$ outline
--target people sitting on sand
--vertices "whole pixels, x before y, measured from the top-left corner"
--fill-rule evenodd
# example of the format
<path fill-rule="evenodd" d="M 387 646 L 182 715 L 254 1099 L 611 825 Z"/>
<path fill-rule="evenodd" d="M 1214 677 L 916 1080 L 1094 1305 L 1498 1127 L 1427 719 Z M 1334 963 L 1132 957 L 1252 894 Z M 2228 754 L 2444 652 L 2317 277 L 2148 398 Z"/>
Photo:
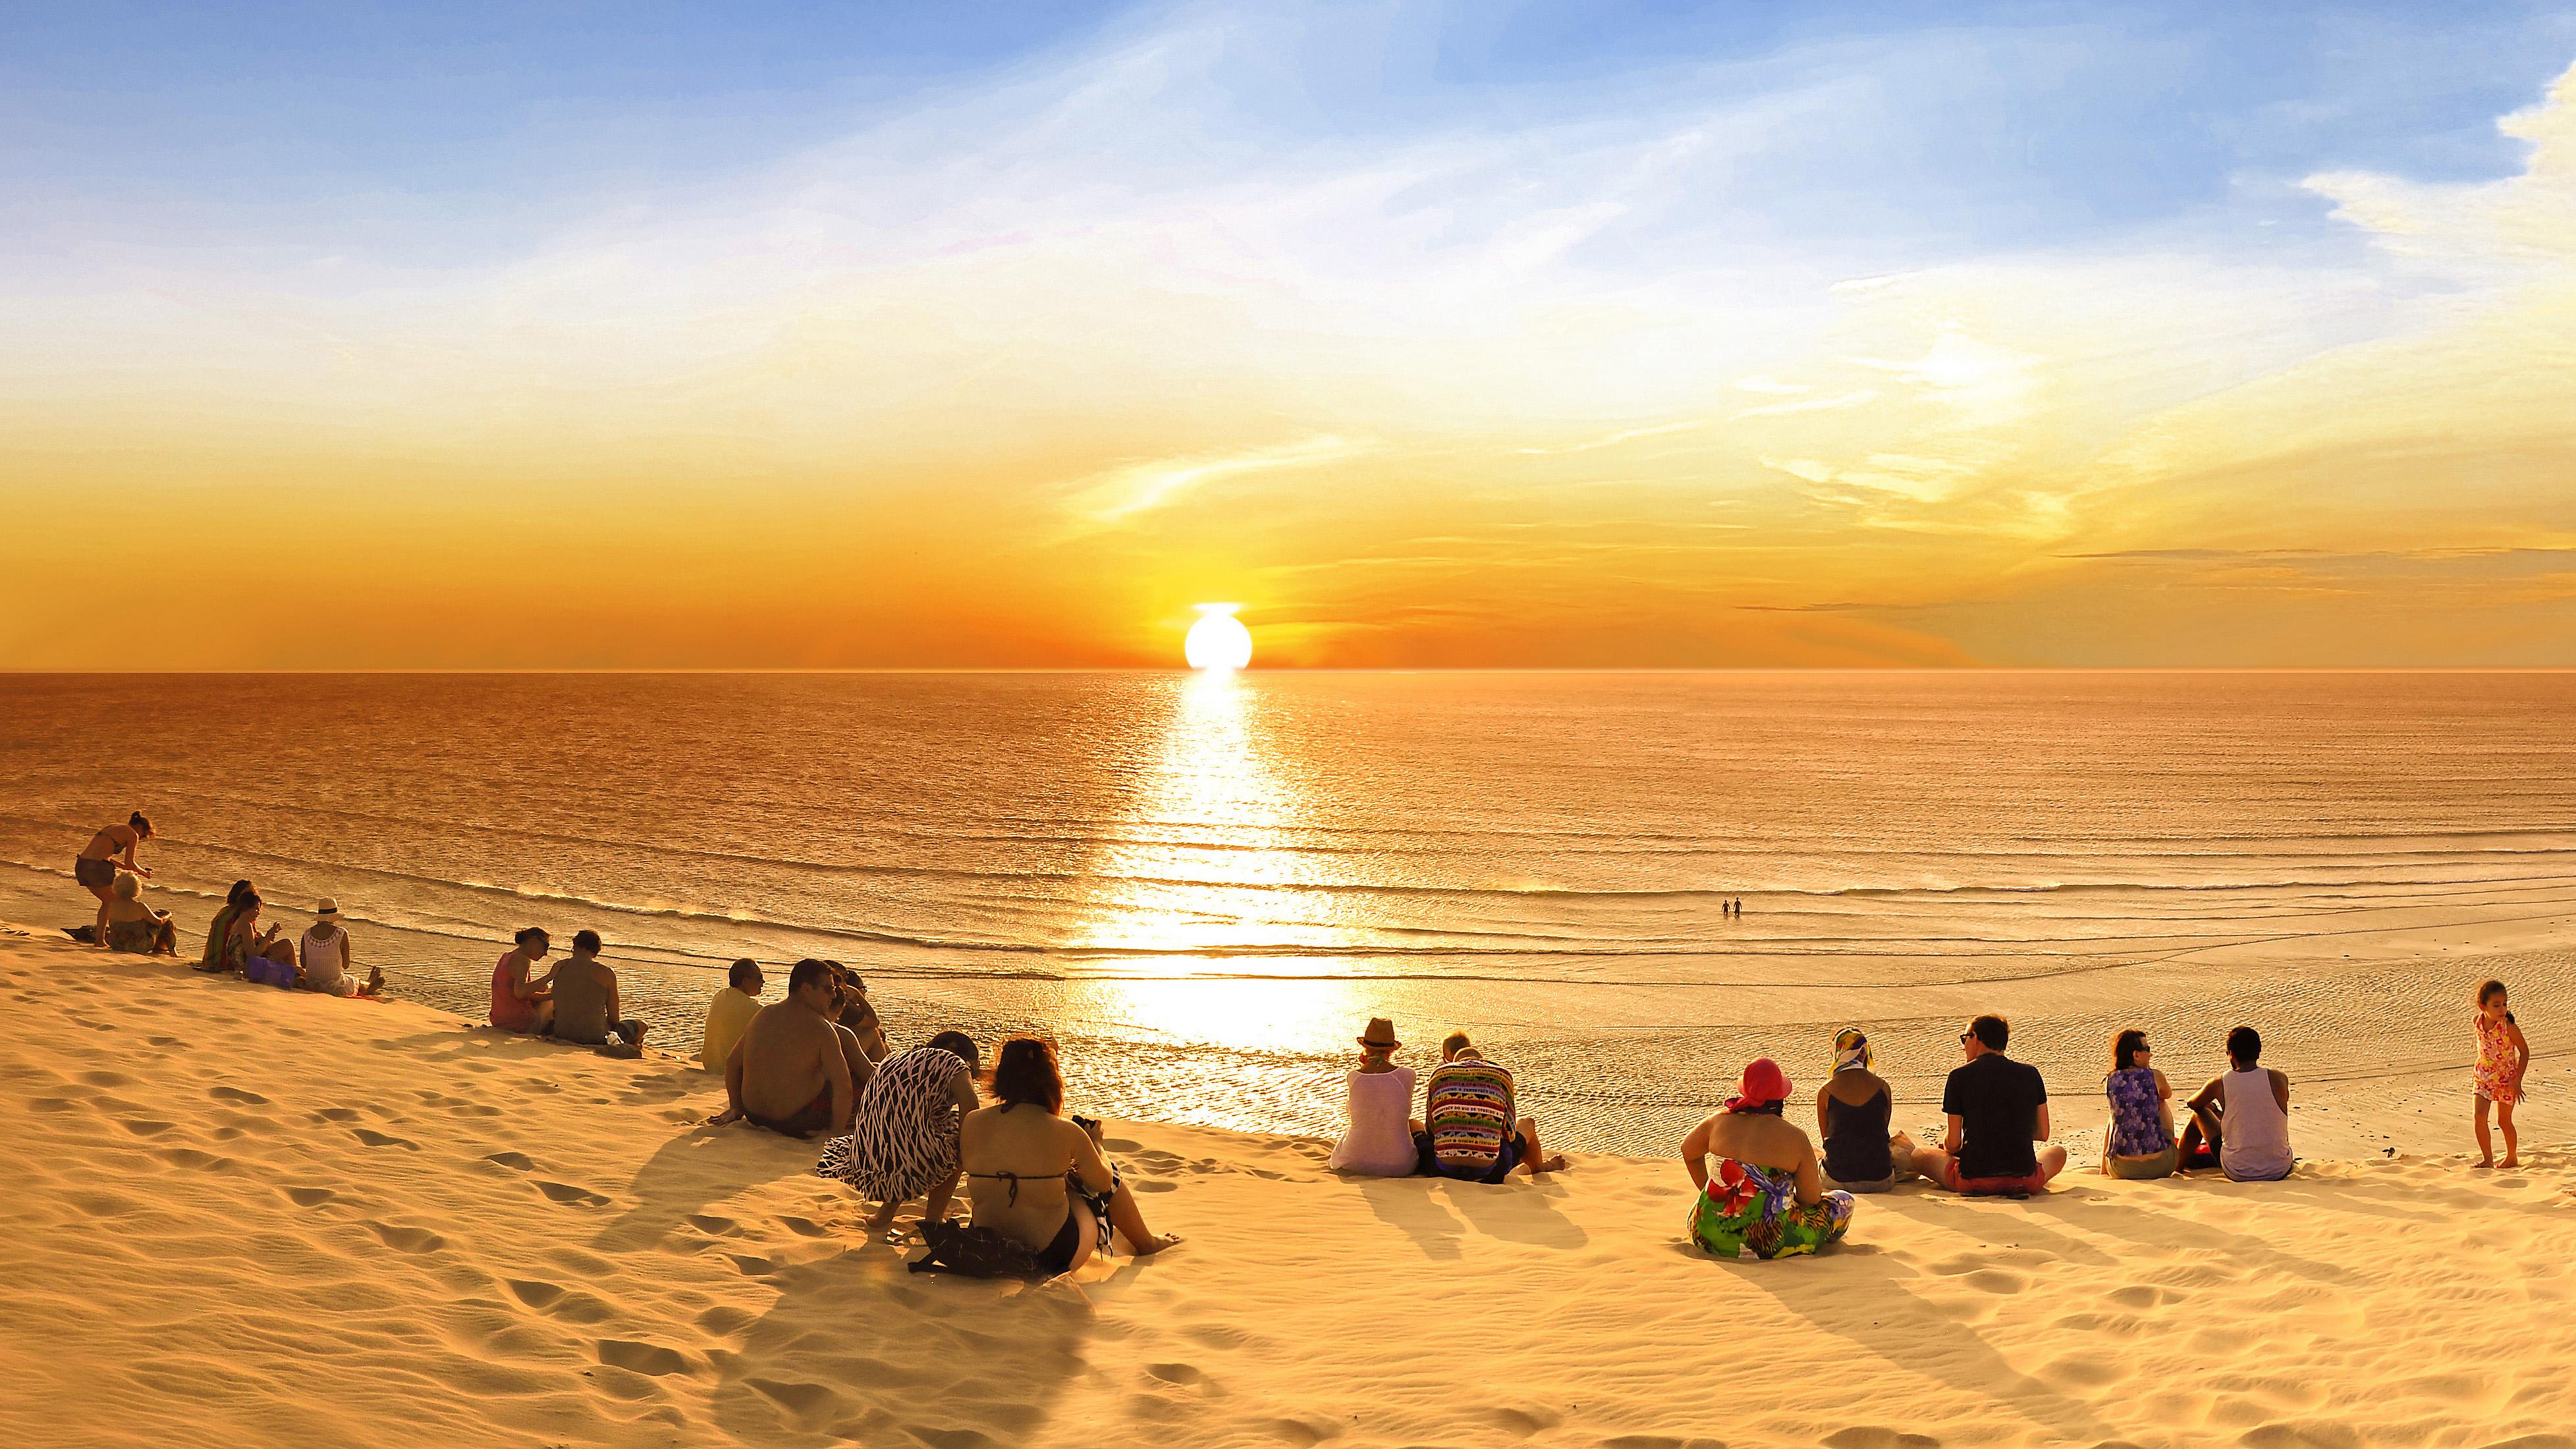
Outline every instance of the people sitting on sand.
<path fill-rule="evenodd" d="M 2216 1164 L 2230 1180 L 2244 1182 L 2275 1181 L 2289 1176 L 2295 1164 L 2289 1133 L 2290 1080 L 2285 1073 L 2260 1066 L 2262 1039 L 2254 1027 L 2239 1025 L 2229 1032 L 2225 1046 L 2231 1069 L 2210 1080 L 2187 1104 L 2193 1116 L 2178 1146 L 2181 1166 L 2188 1169 Z"/>
<path fill-rule="evenodd" d="M 1346 1126 L 1326 1164 L 1333 1169 L 1366 1176 L 1397 1177 L 1412 1175 L 1419 1168 L 1420 1152 L 1415 1139 L 1424 1124 L 1410 1117 L 1415 1073 L 1392 1060 L 1401 1045 L 1388 1018 L 1372 1018 L 1357 1041 L 1361 1051 L 1361 1063 L 1346 1076 Z"/>
<path fill-rule="evenodd" d="M 294 944 L 277 925 L 261 926 L 262 899 L 255 891 L 245 893 L 226 932 L 225 965 L 256 982 L 266 982 L 279 972 L 294 972 Z"/>
<path fill-rule="evenodd" d="M 2035 1152 L 2033 1144 L 2053 1136 L 2044 1082 L 2036 1068 L 2006 1057 L 2010 1026 L 2000 1015 L 1979 1015 L 1959 1038 L 1967 1061 L 1948 1075 L 1942 1105 L 1948 1124 L 1942 1148 L 1914 1148 L 1912 1167 L 1934 1184 L 1959 1193 L 2021 1195 L 2041 1191 L 2065 1167 L 2066 1153 L 2062 1145 Z"/>
<path fill-rule="evenodd" d="M 1835 1035 L 1833 1069 L 1817 1092 L 1816 1113 L 1823 1146 L 1823 1171 L 1829 1185 L 1854 1193 L 1883 1193 L 1912 1174 L 1912 1144 L 1902 1133 L 1891 1133 L 1892 1089 L 1874 1070 L 1874 1052 L 1865 1033 L 1848 1026 Z"/>
<path fill-rule="evenodd" d="M 141 882 L 136 875 L 119 871 L 111 890 L 112 899 L 107 909 L 103 940 L 111 950 L 143 955 L 176 955 L 177 927 L 168 914 L 143 905 L 140 899 Z"/>
<path fill-rule="evenodd" d="M 890 1053 L 878 1014 L 868 998 L 866 985 L 856 972 L 836 961 L 827 961 L 823 963 L 833 969 L 838 989 L 836 1020 L 856 1037 L 863 1052 L 871 1063 L 882 1063 Z"/>
<path fill-rule="evenodd" d="M 873 1072 L 850 1033 L 834 1022 L 833 974 L 823 962 L 810 960 L 795 965 L 785 999 L 757 1012 L 726 1061 L 727 1109 L 709 1121 L 716 1125 L 740 1119 L 786 1136 L 805 1139 L 819 1132 L 846 1132 L 862 1086 Z"/>
<path fill-rule="evenodd" d="M 75 859 L 74 880 L 93 894 L 100 902 L 91 942 L 105 947 L 110 909 L 114 901 L 113 889 L 119 869 L 147 879 L 152 871 L 137 864 L 135 854 L 141 842 L 153 837 L 151 822 L 140 812 L 133 812 L 126 824 L 102 827 Z"/>
<path fill-rule="evenodd" d="M 1544 1154 L 1535 1117 L 1518 1114 L 1512 1073 L 1487 1059 L 1464 1033 L 1453 1033 L 1443 1041 L 1443 1065 L 1433 1070 L 1425 1087 L 1424 1129 L 1417 1137 L 1417 1163 L 1422 1173 L 1499 1185 L 1515 1170 L 1525 1170 L 1534 1177 L 1567 1166 L 1563 1157 Z"/>
<path fill-rule="evenodd" d="M 229 929 L 239 910 L 244 898 L 254 893 L 253 883 L 246 878 L 235 882 L 228 892 L 225 903 L 218 908 L 210 924 L 200 963 L 193 970 L 213 972 L 235 969 L 227 957 Z"/>
<path fill-rule="evenodd" d="M 1716 1257 L 1733 1259 L 1748 1249 L 1761 1260 L 1813 1253 L 1847 1234 L 1856 1203 L 1849 1190 L 1826 1190 L 1817 1151 L 1804 1132 L 1784 1119 L 1784 1109 L 1793 1084 L 1772 1058 L 1757 1058 L 1743 1069 L 1736 1095 L 1684 1137 L 1680 1152 L 1697 1192 L 1686 1219 L 1686 1236 Z M 1714 1173 L 1707 1161 L 1718 1158 Z"/>
<path fill-rule="evenodd" d="M 732 1050 L 760 1008 L 759 999 L 765 988 L 765 980 L 758 962 L 745 957 L 732 963 L 727 985 L 715 994 L 709 1005 L 699 1061 L 706 1071 L 722 1073 Z"/>
<path fill-rule="evenodd" d="M 2143 1180 L 2169 1177 L 2176 1169 L 2179 1156 L 2169 1084 L 2162 1073 L 2151 1065 L 2151 1047 L 2143 1030 L 2133 1028 L 2119 1031 L 2112 1042 L 2110 1070 L 2104 1084 L 2111 1111 L 2105 1136 L 2102 1170 L 2112 1177 Z"/>
<path fill-rule="evenodd" d="M 826 1145 L 815 1174 L 847 1182 L 864 1198 L 880 1204 L 869 1225 L 870 1233 L 895 1239 L 894 1224 L 901 1206 L 916 1197 L 924 1199 L 924 1225 L 945 1219 L 960 1173 L 960 1122 L 983 1105 L 974 1086 L 981 1058 L 974 1040 L 960 1031 L 943 1031 L 922 1046 L 894 1054 L 876 1067 L 860 1094 L 854 1121 L 845 1133 Z M 853 1035 L 840 1028 L 852 1051 L 857 1052 Z"/>
<path fill-rule="evenodd" d="M 492 979 L 489 1018 L 492 1026 L 518 1034 L 543 1033 L 553 1020 L 553 971 L 532 979 L 530 973 L 535 963 L 550 952 L 550 936 L 540 927 L 527 927 L 516 932 L 514 948 L 498 959 Z"/>
<path fill-rule="evenodd" d="M 315 924 L 299 939 L 299 986 L 304 989 L 345 999 L 380 994 L 384 983 L 381 968 L 374 968 L 363 984 L 354 977 L 354 950 L 335 898 L 325 897 L 317 903 Z"/>
<path fill-rule="evenodd" d="M 603 943 L 597 932 L 585 929 L 576 933 L 570 957 L 553 971 L 553 1018 L 548 1032 L 555 1040 L 604 1047 L 612 1035 L 621 1041 L 624 1055 L 639 1055 L 647 1026 L 641 1019 L 623 1016 L 617 973 L 599 958 Z"/>
<path fill-rule="evenodd" d="M 1181 1240 L 1149 1231 L 1132 1191 L 1103 1156 L 1099 1123 L 1081 1117 L 1068 1121 L 1061 1115 L 1064 1087 L 1052 1046 L 1035 1038 L 1014 1038 L 1001 1046 L 992 1080 L 993 1105 L 969 1112 L 961 1121 L 962 1158 L 975 1223 L 1038 1250 L 1040 1264 L 1054 1274 L 1078 1269 L 1096 1252 L 1110 1252 L 1114 1235 L 1124 1235 L 1137 1256 L 1152 1255 Z"/>

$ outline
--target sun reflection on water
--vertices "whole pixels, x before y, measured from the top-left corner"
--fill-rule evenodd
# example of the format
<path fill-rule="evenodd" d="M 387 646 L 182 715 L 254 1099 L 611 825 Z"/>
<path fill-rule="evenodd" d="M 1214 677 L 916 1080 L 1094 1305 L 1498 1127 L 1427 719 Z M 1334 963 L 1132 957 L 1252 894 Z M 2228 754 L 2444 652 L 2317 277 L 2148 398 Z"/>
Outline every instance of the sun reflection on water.
<path fill-rule="evenodd" d="M 1352 1008 L 1352 983 L 1326 980 L 1292 986 L 1254 978 L 1336 973 L 1348 965 L 1335 949 L 1344 935 L 1327 912 L 1310 918 L 1285 908 L 1277 887 L 1305 884 L 1311 858 L 1286 848 L 1308 824 L 1308 800 L 1269 744 L 1260 683 L 1216 671 L 1175 681 L 1173 706 L 1130 817 L 1098 863 L 1099 894 L 1072 947 L 1118 953 L 1090 963 L 1103 976 L 1081 989 L 1101 1016 L 1179 1042 L 1223 1045 L 1251 1051 L 1294 1049 L 1327 1039 Z M 1292 954 L 1300 947 L 1318 948 L 1315 956 Z"/>

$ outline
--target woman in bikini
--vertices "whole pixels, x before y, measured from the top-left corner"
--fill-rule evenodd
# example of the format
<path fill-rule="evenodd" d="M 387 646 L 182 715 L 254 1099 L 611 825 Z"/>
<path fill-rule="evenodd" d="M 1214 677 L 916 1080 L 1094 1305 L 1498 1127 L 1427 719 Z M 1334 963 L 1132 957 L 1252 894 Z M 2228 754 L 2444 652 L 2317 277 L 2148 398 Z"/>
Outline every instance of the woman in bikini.
<path fill-rule="evenodd" d="M 153 837 L 152 824 L 141 812 L 134 812 L 126 824 L 103 827 L 75 859 L 75 881 L 88 890 L 100 901 L 92 944 L 106 946 L 110 909 L 114 901 L 113 888 L 119 869 L 147 879 L 153 872 L 136 864 L 135 854 L 141 842 Z"/>
<path fill-rule="evenodd" d="M 1098 1123 L 1061 1116 L 1063 1085 L 1052 1047 L 1037 1039 L 1017 1038 L 1002 1045 L 989 1090 L 998 1103 L 967 1115 L 962 1126 L 962 1151 L 974 1221 L 1039 1251 L 1041 1263 L 1054 1273 L 1070 1271 L 1110 1246 L 1113 1230 L 1126 1236 L 1137 1256 L 1151 1255 L 1181 1240 L 1149 1232 L 1133 1195 L 1102 1156 Z"/>

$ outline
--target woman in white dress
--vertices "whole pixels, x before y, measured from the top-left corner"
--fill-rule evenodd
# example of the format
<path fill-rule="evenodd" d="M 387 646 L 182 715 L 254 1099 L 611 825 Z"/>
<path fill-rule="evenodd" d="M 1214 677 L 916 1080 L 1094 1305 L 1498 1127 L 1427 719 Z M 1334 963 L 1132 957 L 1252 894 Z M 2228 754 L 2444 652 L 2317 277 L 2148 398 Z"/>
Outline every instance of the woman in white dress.
<path fill-rule="evenodd" d="M 1415 1083 L 1414 1071 L 1394 1064 L 1393 1055 L 1400 1048 L 1390 1019 L 1373 1018 L 1358 1043 L 1362 1050 L 1362 1063 L 1347 1075 L 1347 1128 L 1333 1149 L 1328 1166 L 1357 1175 L 1390 1177 L 1409 1176 L 1416 1171 L 1420 1153 L 1414 1136 L 1423 1129 L 1410 1115 Z"/>

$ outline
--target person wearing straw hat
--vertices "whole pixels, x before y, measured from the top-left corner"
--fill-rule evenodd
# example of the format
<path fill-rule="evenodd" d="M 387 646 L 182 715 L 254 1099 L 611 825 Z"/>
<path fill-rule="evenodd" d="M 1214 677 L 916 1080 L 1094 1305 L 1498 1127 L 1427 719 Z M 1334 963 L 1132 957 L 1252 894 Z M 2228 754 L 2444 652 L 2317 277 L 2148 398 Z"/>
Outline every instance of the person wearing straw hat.
<path fill-rule="evenodd" d="M 1346 1075 L 1347 1126 L 1327 1160 L 1330 1168 L 1362 1176 L 1399 1177 L 1414 1174 L 1420 1157 L 1414 1137 L 1423 1127 L 1409 1117 L 1416 1075 L 1411 1069 L 1394 1064 L 1393 1056 L 1401 1047 L 1389 1018 L 1372 1018 L 1357 1043 L 1361 1051 L 1361 1063 Z"/>
<path fill-rule="evenodd" d="M 335 899 L 326 897 L 317 904 L 315 925 L 305 932 L 298 943 L 299 969 L 298 985 L 307 990 L 348 998 L 375 995 L 383 988 L 381 968 L 374 970 L 362 987 L 351 974 L 354 961 L 353 947 Z"/>
<path fill-rule="evenodd" d="M 1889 1132 L 1893 1096 L 1889 1084 L 1874 1072 L 1874 1053 L 1867 1036 L 1857 1028 L 1845 1027 L 1834 1037 L 1834 1067 L 1816 1096 L 1816 1112 L 1823 1149 L 1823 1169 L 1829 1185 L 1857 1193 L 1884 1192 L 1911 1175 L 1912 1142 L 1902 1134 Z"/>

